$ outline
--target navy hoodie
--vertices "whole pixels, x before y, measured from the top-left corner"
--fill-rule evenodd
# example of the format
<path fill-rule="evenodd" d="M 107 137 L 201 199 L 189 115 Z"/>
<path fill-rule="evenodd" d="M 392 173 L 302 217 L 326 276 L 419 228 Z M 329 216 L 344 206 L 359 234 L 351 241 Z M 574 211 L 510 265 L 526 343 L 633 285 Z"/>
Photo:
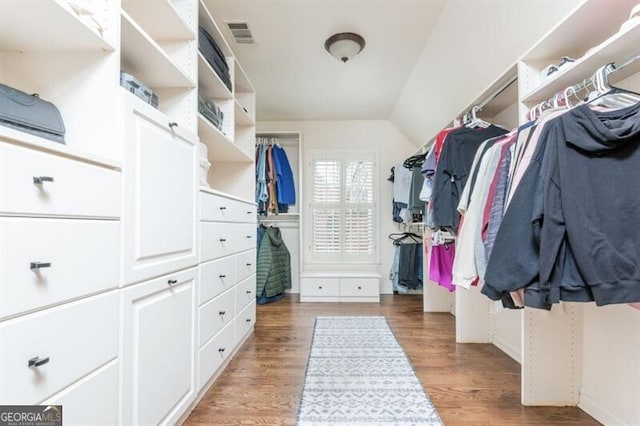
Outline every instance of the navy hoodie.
<path fill-rule="evenodd" d="M 611 112 L 593 112 L 588 105 L 581 105 L 545 125 L 537 151 L 514 196 L 497 237 L 495 249 L 489 261 L 483 293 L 494 299 L 505 297 L 505 292 L 525 287 L 525 305 L 549 309 L 552 303 L 560 301 L 595 301 L 599 305 L 640 301 L 640 191 L 640 104 Z"/>

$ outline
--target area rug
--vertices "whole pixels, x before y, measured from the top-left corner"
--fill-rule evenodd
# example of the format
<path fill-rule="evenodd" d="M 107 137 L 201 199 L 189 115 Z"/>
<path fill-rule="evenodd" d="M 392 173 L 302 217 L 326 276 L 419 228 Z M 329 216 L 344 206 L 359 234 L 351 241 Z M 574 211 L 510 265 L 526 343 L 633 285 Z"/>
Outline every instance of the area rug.
<path fill-rule="evenodd" d="M 317 317 L 298 416 L 298 426 L 328 425 L 443 425 L 442 421 L 419 381 L 409 361 L 388 325 L 385 317 Z"/>

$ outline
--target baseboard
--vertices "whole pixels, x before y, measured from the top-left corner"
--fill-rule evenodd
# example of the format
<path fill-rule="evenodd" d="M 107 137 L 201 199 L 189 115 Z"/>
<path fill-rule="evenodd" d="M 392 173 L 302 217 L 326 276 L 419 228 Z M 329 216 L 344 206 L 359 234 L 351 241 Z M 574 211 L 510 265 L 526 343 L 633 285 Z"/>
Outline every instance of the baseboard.
<path fill-rule="evenodd" d="M 236 347 L 232 354 L 227 358 L 196 396 L 194 401 L 187 409 L 183 415 L 179 417 L 175 424 L 178 425 L 182 425 L 187 419 L 209 390 L 224 371 L 249 338 L 253 335 L 255 328 L 252 328 L 243 338 L 241 342 Z"/>
<path fill-rule="evenodd" d="M 606 425 L 631 425 L 627 423 L 619 418 L 597 402 L 596 400 L 583 391 L 581 391 L 578 407 L 598 421 Z"/>
<path fill-rule="evenodd" d="M 495 335 L 494 335 L 492 339 L 493 344 L 520 364 L 522 364 L 522 357 L 520 351 L 516 348 L 506 342 L 506 341 Z"/>

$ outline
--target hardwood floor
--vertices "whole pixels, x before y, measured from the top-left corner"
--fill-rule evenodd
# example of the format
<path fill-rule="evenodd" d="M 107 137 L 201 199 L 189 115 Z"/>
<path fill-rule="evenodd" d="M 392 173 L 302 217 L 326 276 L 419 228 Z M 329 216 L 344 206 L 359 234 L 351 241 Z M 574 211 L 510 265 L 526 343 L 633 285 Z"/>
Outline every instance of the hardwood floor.
<path fill-rule="evenodd" d="M 455 344 L 455 318 L 448 314 L 422 313 L 422 296 L 383 296 L 380 304 L 355 304 L 299 303 L 296 296 L 289 296 L 280 302 L 268 305 L 258 306 L 257 322 L 254 336 L 250 338 L 186 421 L 185 425 L 233 425 L 248 424 L 271 425 L 294 425 L 305 373 L 305 369 L 312 336 L 315 317 L 325 315 L 382 315 L 386 317 L 398 340 L 411 361 L 419 378 L 446 425 L 596 425 L 600 424 L 577 407 L 523 407 L 520 403 L 520 365 L 491 344 Z"/>

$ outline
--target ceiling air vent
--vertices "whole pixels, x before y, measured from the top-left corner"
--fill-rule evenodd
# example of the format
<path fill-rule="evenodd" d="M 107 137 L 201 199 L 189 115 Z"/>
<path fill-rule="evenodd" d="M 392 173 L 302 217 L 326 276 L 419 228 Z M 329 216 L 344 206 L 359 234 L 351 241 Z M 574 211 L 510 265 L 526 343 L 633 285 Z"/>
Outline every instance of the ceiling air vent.
<path fill-rule="evenodd" d="M 250 30 L 247 22 L 226 22 L 227 25 L 233 36 L 236 43 L 241 44 L 253 44 L 254 40 L 252 34 Z"/>

